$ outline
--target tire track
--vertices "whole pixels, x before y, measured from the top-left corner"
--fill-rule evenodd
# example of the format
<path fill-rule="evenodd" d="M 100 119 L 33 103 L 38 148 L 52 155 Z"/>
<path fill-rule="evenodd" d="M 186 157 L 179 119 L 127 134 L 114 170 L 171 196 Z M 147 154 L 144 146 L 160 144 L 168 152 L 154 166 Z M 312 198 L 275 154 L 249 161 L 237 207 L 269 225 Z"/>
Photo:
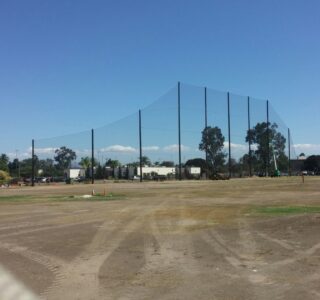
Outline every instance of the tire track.
<path fill-rule="evenodd" d="M 139 202 L 121 209 L 117 220 L 112 223 L 113 227 L 110 231 L 110 222 L 109 220 L 102 224 L 91 242 L 73 261 L 66 265 L 59 271 L 59 275 L 54 282 L 41 296 L 44 299 L 67 299 L 71 298 L 75 299 L 107 299 L 105 294 L 102 294 L 98 275 L 101 267 L 108 257 L 116 250 L 126 237 L 137 230 L 141 225 L 150 208 L 147 206 L 143 209 L 139 208 L 144 204 Z M 152 206 L 151 209 L 163 204 L 161 202 L 156 206 Z"/>
<path fill-rule="evenodd" d="M 57 258 L 53 258 L 31 250 L 26 247 L 23 247 L 8 243 L 2 242 L 0 242 L 0 248 L 12 253 L 17 254 L 34 262 L 38 263 L 46 268 L 55 274 L 59 274 L 59 269 L 65 262 Z"/>

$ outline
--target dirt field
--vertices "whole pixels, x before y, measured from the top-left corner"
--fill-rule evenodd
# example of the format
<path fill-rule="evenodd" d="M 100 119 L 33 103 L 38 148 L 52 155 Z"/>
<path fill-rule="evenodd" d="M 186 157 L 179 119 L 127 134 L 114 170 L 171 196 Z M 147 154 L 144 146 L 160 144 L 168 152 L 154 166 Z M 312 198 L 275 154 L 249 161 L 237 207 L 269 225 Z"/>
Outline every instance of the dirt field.
<path fill-rule="evenodd" d="M 0 264 L 43 299 L 234 299 L 320 299 L 320 178 L 307 177 L 305 183 L 301 184 L 301 177 L 272 179 L 242 179 L 227 181 L 199 181 L 140 183 L 136 182 L 87 185 L 58 185 L 0 189 Z M 85 199 L 76 196 L 90 194 L 93 188 L 98 193 L 108 195 Z"/>

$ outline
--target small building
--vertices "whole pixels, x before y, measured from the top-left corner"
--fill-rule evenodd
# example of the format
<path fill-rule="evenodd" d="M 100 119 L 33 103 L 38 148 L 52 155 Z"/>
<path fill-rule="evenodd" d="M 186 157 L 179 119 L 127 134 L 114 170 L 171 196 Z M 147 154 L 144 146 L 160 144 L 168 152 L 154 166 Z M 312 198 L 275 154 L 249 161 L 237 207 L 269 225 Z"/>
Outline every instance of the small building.
<path fill-rule="evenodd" d="M 143 178 L 151 178 L 151 179 L 156 176 L 175 177 L 176 172 L 176 168 L 174 167 L 151 167 L 146 166 L 142 167 L 142 172 Z M 140 176 L 140 169 L 138 166 L 137 171 L 137 175 Z"/>
<path fill-rule="evenodd" d="M 201 168 L 199 167 L 186 167 L 185 169 L 184 167 L 184 172 L 187 178 L 192 179 L 200 179 L 201 175 Z"/>
<path fill-rule="evenodd" d="M 74 179 L 78 177 L 85 177 L 85 169 L 83 168 L 70 168 L 66 170 L 65 171 L 65 176 L 69 179 Z"/>

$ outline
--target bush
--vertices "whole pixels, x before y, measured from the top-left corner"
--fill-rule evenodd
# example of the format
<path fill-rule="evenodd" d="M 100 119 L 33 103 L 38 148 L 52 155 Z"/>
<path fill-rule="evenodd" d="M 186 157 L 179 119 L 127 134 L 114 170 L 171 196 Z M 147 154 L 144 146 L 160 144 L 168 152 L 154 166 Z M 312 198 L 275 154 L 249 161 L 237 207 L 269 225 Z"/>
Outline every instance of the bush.
<path fill-rule="evenodd" d="M 0 185 L 2 185 L 8 183 L 11 179 L 11 178 L 7 172 L 0 170 Z"/>
<path fill-rule="evenodd" d="M 74 183 L 73 179 L 69 178 L 68 178 L 65 180 L 66 184 L 73 184 Z"/>

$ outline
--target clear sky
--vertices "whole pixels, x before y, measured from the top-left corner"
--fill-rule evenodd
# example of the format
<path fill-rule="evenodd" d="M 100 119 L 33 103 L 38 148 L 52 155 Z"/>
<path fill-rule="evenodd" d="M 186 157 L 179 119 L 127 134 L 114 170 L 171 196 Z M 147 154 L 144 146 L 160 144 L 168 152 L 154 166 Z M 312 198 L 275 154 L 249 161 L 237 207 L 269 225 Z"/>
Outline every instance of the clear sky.
<path fill-rule="evenodd" d="M 235 0 L 231 1 L 201 0 L 193 1 L 183 0 L 119 0 L 115 1 L 101 0 L 50 1 L 46 0 L 0 0 L 0 98 L 1 110 L 0 153 L 24 153 L 30 146 L 32 138 L 36 139 L 57 136 L 99 127 L 133 113 L 156 100 L 179 81 L 269 100 L 291 131 L 294 143 L 299 145 L 297 152 L 320 154 L 319 118 L 320 40 L 320 2 L 316 0 L 301 1 L 293 0 Z"/>

